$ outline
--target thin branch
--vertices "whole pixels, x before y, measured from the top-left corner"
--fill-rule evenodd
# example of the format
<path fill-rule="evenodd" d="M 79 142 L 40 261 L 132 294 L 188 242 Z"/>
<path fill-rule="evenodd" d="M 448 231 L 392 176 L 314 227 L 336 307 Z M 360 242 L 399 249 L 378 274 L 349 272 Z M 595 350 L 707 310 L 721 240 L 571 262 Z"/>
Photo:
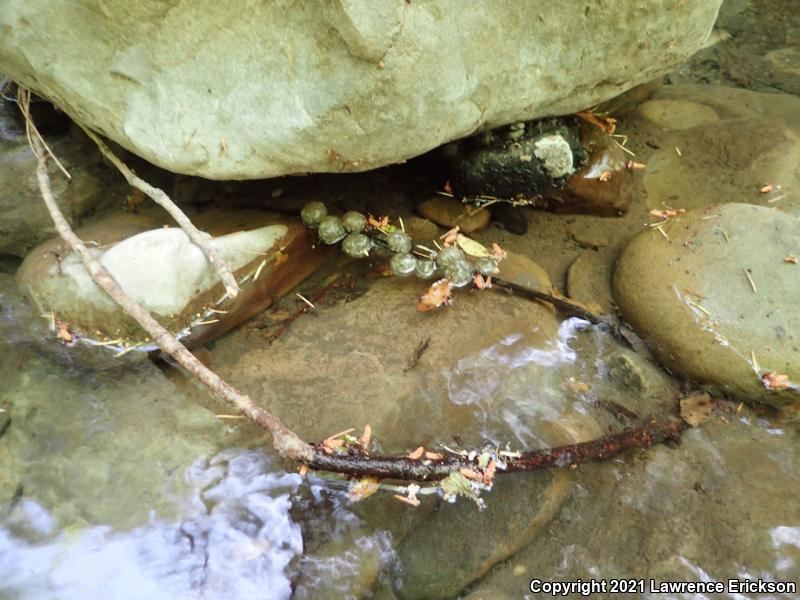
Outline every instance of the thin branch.
<path fill-rule="evenodd" d="M 504 288 L 530 299 L 544 301 L 550 303 L 558 310 L 570 317 L 576 317 L 588 321 L 593 324 L 599 324 L 603 323 L 603 319 L 598 315 L 590 311 L 584 307 L 566 298 L 546 293 L 493 276 L 492 281 L 495 286 Z"/>
<path fill-rule="evenodd" d="M 284 426 L 277 417 L 257 405 L 246 395 L 240 392 L 202 364 L 184 345 L 164 328 L 144 309 L 126 293 L 106 269 L 89 251 L 83 242 L 73 231 L 61 212 L 54 198 L 46 165 L 47 157 L 38 134 L 31 138 L 38 157 L 37 177 L 42 197 L 59 234 L 83 261 L 93 281 L 145 330 L 164 352 L 170 355 L 184 368 L 203 383 L 216 395 L 230 404 L 238 411 L 272 434 L 274 447 L 280 455 L 293 460 L 307 461 L 315 455 L 314 448 L 304 442 L 293 432 Z"/>
<path fill-rule="evenodd" d="M 59 160 L 46 143 L 36 127 L 34 122 L 30 115 L 30 91 L 22 87 L 18 87 L 17 92 L 17 104 L 24 117 L 26 126 L 26 137 L 35 155 L 40 158 L 33 141 L 34 137 L 38 139 L 46 152 L 52 159 L 68 180 L 72 179 L 71 175 Z"/>
<path fill-rule="evenodd" d="M 617 434 L 605 436 L 592 441 L 532 451 L 506 459 L 506 469 L 495 471 L 498 475 L 502 474 L 552 468 L 572 468 L 583 462 L 601 461 L 614 457 L 627 450 L 639 447 L 647 448 L 655 444 L 676 439 L 687 427 L 687 423 L 678 417 L 666 421 L 654 422 L 638 428 L 629 429 Z M 443 479 L 456 470 L 474 468 L 476 462 L 460 455 L 449 455 L 437 460 L 402 457 L 384 457 L 359 454 L 328 454 L 317 449 L 312 459 L 306 463 L 311 469 L 341 473 L 354 477 L 371 477 L 411 481 L 433 481 Z"/>
<path fill-rule="evenodd" d="M 226 289 L 227 294 L 232 298 L 238 295 L 239 287 L 233 274 L 228 266 L 209 242 L 210 238 L 199 230 L 163 190 L 152 186 L 138 176 L 121 160 L 114 153 L 100 138 L 95 132 L 79 123 L 81 127 L 88 137 L 93 140 L 101 152 L 120 172 L 131 186 L 141 191 L 169 213 L 188 236 L 193 243 L 199 247 L 216 270 Z"/>

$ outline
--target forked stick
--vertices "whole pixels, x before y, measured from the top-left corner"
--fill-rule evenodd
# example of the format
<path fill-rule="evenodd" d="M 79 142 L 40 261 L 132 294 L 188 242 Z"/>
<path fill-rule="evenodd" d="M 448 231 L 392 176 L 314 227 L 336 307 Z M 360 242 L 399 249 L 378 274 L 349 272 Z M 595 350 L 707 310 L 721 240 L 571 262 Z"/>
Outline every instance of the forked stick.
<path fill-rule="evenodd" d="M 120 172 L 131 186 L 139 190 L 168 212 L 188 236 L 193 243 L 199 247 L 216 270 L 225 287 L 227 293 L 232 299 L 238 295 L 239 287 L 233 274 L 228 266 L 211 245 L 209 236 L 200 231 L 163 190 L 152 186 L 138 176 L 121 160 L 114 153 L 100 138 L 95 132 L 79 123 L 81 127 L 88 137 L 93 140 L 101 152 Z"/>

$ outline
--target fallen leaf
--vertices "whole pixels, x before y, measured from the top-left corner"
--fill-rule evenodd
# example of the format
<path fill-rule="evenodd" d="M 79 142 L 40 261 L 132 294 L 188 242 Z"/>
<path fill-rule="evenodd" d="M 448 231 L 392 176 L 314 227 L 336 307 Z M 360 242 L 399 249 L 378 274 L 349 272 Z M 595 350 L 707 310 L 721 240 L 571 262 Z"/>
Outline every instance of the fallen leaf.
<path fill-rule="evenodd" d="M 786 255 L 788 256 L 784 257 L 784 262 L 792 264 L 798 264 L 798 260 L 797 256 L 793 255 Z"/>
<path fill-rule="evenodd" d="M 491 276 L 490 276 L 485 279 L 480 273 L 476 273 L 473 278 L 473 282 L 475 286 L 479 290 L 492 287 Z"/>
<path fill-rule="evenodd" d="M 761 376 L 761 380 L 765 388 L 769 390 L 781 390 L 789 388 L 791 384 L 787 375 L 777 373 L 773 371 L 770 371 Z"/>
<path fill-rule="evenodd" d="M 419 312 L 427 312 L 443 305 L 446 306 L 452 303 L 452 285 L 449 279 L 445 278 L 437 281 L 432 284 L 428 290 L 420 299 L 417 304 L 416 309 Z"/>
<path fill-rule="evenodd" d="M 612 176 L 612 171 L 608 170 L 603 171 L 599 174 L 598 179 L 600 182 L 605 182 L 610 180 Z"/>
<path fill-rule="evenodd" d="M 406 456 L 408 457 L 408 458 L 413 460 L 417 460 L 421 458 L 424 452 L 424 447 L 420 446 Z"/>
<path fill-rule="evenodd" d="M 491 256 L 496 262 L 499 262 L 506 258 L 507 258 L 507 252 L 500 247 L 497 243 L 492 243 Z"/>
<path fill-rule="evenodd" d="M 491 485 L 495 474 L 496 468 L 496 461 L 492 458 L 487 466 L 484 470 L 483 475 L 483 483 L 487 485 Z"/>
<path fill-rule="evenodd" d="M 766 194 L 771 192 L 774 191 L 775 187 L 774 185 L 770 183 L 765 185 L 760 188 L 760 192 L 763 194 Z"/>
<path fill-rule="evenodd" d="M 369 444 L 371 439 L 371 427 L 368 423 L 364 428 L 364 432 L 358 441 L 359 445 L 366 451 L 368 451 Z"/>
<path fill-rule="evenodd" d="M 589 111 L 583 111 L 576 113 L 576 116 L 596 126 L 610 135 L 615 132 L 617 120 L 610 117 L 600 117 Z"/>
<path fill-rule="evenodd" d="M 70 331 L 68 325 L 64 323 L 59 320 L 56 320 L 58 335 L 64 344 L 70 344 L 74 341 L 74 337 Z"/>
<path fill-rule="evenodd" d="M 410 505 L 417 508 L 420 504 L 420 500 L 414 496 L 413 498 L 397 494 L 394 494 L 394 498 L 402 502 Z"/>
<path fill-rule="evenodd" d="M 385 229 L 389 224 L 389 217 L 385 216 L 377 218 L 377 219 L 370 214 L 368 217 L 368 223 L 369 225 L 378 229 Z"/>
<path fill-rule="evenodd" d="M 435 452 L 426 451 L 425 453 L 425 457 L 426 459 L 435 460 L 440 460 L 444 458 L 443 454 Z"/>
<path fill-rule="evenodd" d="M 479 258 L 490 256 L 490 252 L 480 243 L 464 235 L 459 233 L 456 238 L 456 241 L 458 245 L 467 255 Z"/>
<path fill-rule="evenodd" d="M 645 164 L 631 160 L 626 163 L 626 168 L 630 170 L 641 170 L 646 168 Z"/>
<path fill-rule="evenodd" d="M 483 475 L 471 469 L 465 468 L 460 468 L 459 471 L 463 476 L 467 478 L 475 481 L 482 482 L 483 480 Z"/>
<path fill-rule="evenodd" d="M 365 477 L 351 483 L 347 493 L 349 501 L 353 503 L 358 502 L 372 495 L 378 491 L 380 487 L 380 480 L 374 477 Z"/>
<path fill-rule="evenodd" d="M 272 268 L 276 268 L 284 264 L 288 260 L 289 256 L 285 253 L 279 250 L 275 251 L 275 260 Z"/>
<path fill-rule="evenodd" d="M 442 235 L 440 237 L 444 246 L 448 247 L 454 244 L 457 240 L 459 234 L 460 226 L 456 226 L 451 229 Z"/>
<path fill-rule="evenodd" d="M 305 477 L 309 470 L 308 465 L 302 464 L 298 471 L 301 476 L 301 477 Z"/>
<path fill-rule="evenodd" d="M 686 213 L 685 209 L 652 209 L 649 214 L 653 217 L 660 220 L 664 220 Z"/>
<path fill-rule="evenodd" d="M 706 393 L 695 393 L 680 399 L 680 415 L 682 419 L 692 427 L 696 427 L 703 423 L 710 417 L 713 406 L 710 396 Z"/>
<path fill-rule="evenodd" d="M 441 480 L 439 485 L 443 492 L 446 500 L 451 501 L 455 500 L 456 496 L 461 495 L 465 496 L 477 501 L 478 497 L 469 480 L 463 474 L 458 471 L 454 471 L 447 477 Z"/>

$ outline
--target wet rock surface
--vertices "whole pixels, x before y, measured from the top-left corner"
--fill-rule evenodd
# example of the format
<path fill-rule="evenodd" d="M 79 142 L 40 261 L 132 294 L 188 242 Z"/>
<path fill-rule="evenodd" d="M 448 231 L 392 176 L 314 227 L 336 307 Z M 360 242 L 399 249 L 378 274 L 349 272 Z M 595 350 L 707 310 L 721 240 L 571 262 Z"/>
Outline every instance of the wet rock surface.
<path fill-rule="evenodd" d="M 41 198 L 35 173 L 37 161 L 27 141 L 24 130 L 11 113 L 16 110 L 11 102 L 0 99 L 0 253 L 23 257 L 37 244 L 53 236 L 55 232 L 49 215 Z M 100 206 L 108 206 L 116 199 L 120 199 L 124 189 L 108 169 L 102 166 L 98 157 L 87 144 L 82 143 L 66 134 L 49 138 L 52 148 L 73 178 L 69 181 L 51 161 L 50 172 L 54 191 L 60 207 L 68 221 L 75 222 Z"/>
<path fill-rule="evenodd" d="M 318 266 L 322 254 L 313 252 L 310 232 L 301 225 L 269 213 L 251 213 L 232 218 L 221 215 L 206 214 L 198 220 L 213 223 L 217 232 L 233 231 L 215 238 L 211 242 L 241 283 L 241 293 L 234 299 L 228 298 L 212 265 L 181 229 L 170 227 L 158 227 L 158 219 L 134 215 L 119 215 L 78 231 L 78 235 L 93 241 L 89 249 L 126 292 L 169 330 L 175 332 L 190 345 L 213 339 L 259 312 L 298 283 Z M 80 258 L 59 238 L 35 248 L 28 256 L 18 271 L 19 286 L 33 307 L 65 345 L 62 352 L 73 360 L 89 360 L 99 367 L 103 359 L 134 348 L 140 353 L 156 349 L 137 324 L 92 282 Z M 237 217 L 248 223 L 250 229 L 237 231 L 234 225 Z"/>
<path fill-rule="evenodd" d="M 727 204 L 691 211 L 671 219 L 662 226 L 667 238 L 652 230 L 642 233 L 629 244 L 619 258 L 614 275 L 614 294 L 624 317 L 650 344 L 662 363 L 679 373 L 744 400 L 779 405 L 800 400 L 800 338 L 800 312 L 793 301 L 800 293 L 797 265 L 786 261 L 786 257 L 800 253 L 800 225 L 795 218 L 773 209 L 741 204 Z M 786 375 L 788 379 L 782 389 L 764 383 L 761 378 L 770 372 Z"/>
<path fill-rule="evenodd" d="M 5 5 L 0 26 L 5 33 L 0 48 L 0 69 L 145 159 L 173 171 L 219 179 L 258 178 L 306 172 L 360 171 L 398 162 L 477 131 L 522 120 L 585 109 L 659 75 L 696 51 L 708 37 L 721 0 L 686 3 L 663 1 L 646 11 L 634 0 L 620 0 L 608 5 L 500 5 L 489 3 L 467 12 L 459 2 L 440 0 L 422 4 L 385 0 L 379 3 L 350 1 L 312 12 L 272 5 L 246 8 L 244 3 L 218 5 L 214 10 L 187 4 L 156 12 L 128 2 L 91 3 L 74 10 L 15 1 Z"/>

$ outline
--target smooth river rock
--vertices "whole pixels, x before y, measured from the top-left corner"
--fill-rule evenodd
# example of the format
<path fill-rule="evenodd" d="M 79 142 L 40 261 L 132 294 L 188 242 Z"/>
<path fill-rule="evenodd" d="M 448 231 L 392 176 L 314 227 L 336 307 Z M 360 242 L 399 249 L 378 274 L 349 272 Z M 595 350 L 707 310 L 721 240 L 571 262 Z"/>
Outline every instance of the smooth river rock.
<path fill-rule="evenodd" d="M 800 220 L 771 208 L 732 203 L 694 210 L 673 218 L 660 227 L 668 238 L 651 227 L 633 239 L 618 259 L 613 281 L 615 297 L 624 317 L 651 346 L 661 363 L 676 372 L 701 383 L 711 384 L 721 391 L 746 401 L 780 405 L 800 401 L 800 307 L 796 304 L 800 294 L 800 267 L 789 258 L 800 255 Z M 785 389 L 768 389 L 761 379 L 769 371 L 788 377 Z"/>
<path fill-rule="evenodd" d="M 88 249 L 126 292 L 165 327 L 190 346 L 207 341 L 224 333 L 265 308 L 300 282 L 318 266 L 322 251 L 314 249 L 308 229 L 298 222 L 270 213 L 250 213 L 247 219 L 250 227 L 229 231 L 235 217 L 205 214 L 202 220 L 216 222 L 217 237 L 209 238 L 211 244 L 231 269 L 240 284 L 240 294 L 234 299 L 228 297 L 215 271 L 199 248 L 192 243 L 182 228 L 160 227 L 155 219 L 133 215 L 118 215 L 77 231 L 80 237 L 92 241 Z M 139 325 L 94 283 L 79 257 L 58 238 L 40 245 L 27 256 L 16 275 L 20 288 L 51 333 L 45 337 L 58 339 L 69 359 L 104 367 L 104 361 L 93 357 L 110 358 L 136 349 L 140 353 L 158 349 Z"/>
<path fill-rule="evenodd" d="M 709 37 L 722 0 L 655 0 L 644 5 L 638 0 L 615 0 L 603 3 L 475 1 L 468 10 L 457 0 L 364 0 L 326 1 L 315 9 L 283 2 L 171 3 L 113 0 L 72 3 L 47 3 L 6 0 L 0 13 L 0 70 L 138 155 L 171 171 L 218 179 L 249 179 L 305 172 L 361 171 L 413 157 L 451 140 L 513 122 L 570 113 L 590 107 L 660 75 L 693 54 Z"/>

